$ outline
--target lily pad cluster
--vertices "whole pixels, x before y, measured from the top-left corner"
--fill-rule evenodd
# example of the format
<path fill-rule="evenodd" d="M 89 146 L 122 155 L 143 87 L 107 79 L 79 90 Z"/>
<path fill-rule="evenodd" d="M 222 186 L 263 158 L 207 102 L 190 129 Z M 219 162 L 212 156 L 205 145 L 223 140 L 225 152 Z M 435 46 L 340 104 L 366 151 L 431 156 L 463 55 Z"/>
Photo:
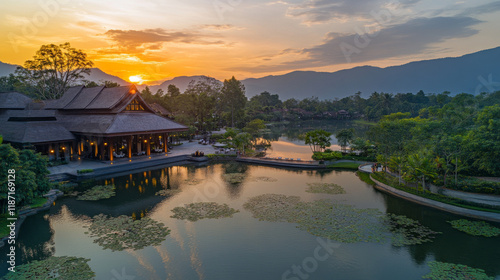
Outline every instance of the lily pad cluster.
<path fill-rule="evenodd" d="M 183 207 L 176 207 L 171 211 L 175 214 L 170 217 L 183 220 L 195 221 L 207 218 L 215 219 L 228 217 L 232 217 L 236 213 L 240 211 L 232 208 L 231 208 L 226 204 L 219 204 L 215 202 L 200 202 L 196 203 L 187 204 Z"/>
<path fill-rule="evenodd" d="M 464 219 L 460 219 L 458 220 L 448 221 L 452 226 L 454 228 L 465 233 L 476 236 L 494 237 L 500 235 L 500 228 L 495 227 L 483 221 L 472 221 Z"/>
<path fill-rule="evenodd" d="M 470 280 L 468 279 L 493 280 L 495 277 L 490 277 L 486 274 L 484 270 L 470 267 L 466 265 L 459 264 L 447 263 L 435 261 L 428 262 L 428 265 L 432 271 L 428 274 L 423 276 L 424 279 L 441 280 Z"/>
<path fill-rule="evenodd" d="M 105 215 L 101 214 L 93 217 L 93 220 L 86 233 L 95 238 L 94 243 L 97 243 L 105 249 L 110 249 L 113 251 L 120 251 L 128 249 L 137 250 L 150 246 L 156 246 L 163 242 L 170 231 L 164 224 L 147 217 L 138 220 L 134 220 L 130 217 L 124 215 L 117 217 L 108 217 Z"/>
<path fill-rule="evenodd" d="M 222 174 L 222 178 L 227 182 L 231 184 L 237 184 L 242 183 L 246 178 L 248 176 L 243 173 L 228 173 L 226 174 Z"/>
<path fill-rule="evenodd" d="M 10 272 L 1 279 L 14 280 L 20 280 L 24 279 L 37 280 L 54 279 L 79 280 L 94 279 L 95 274 L 87 263 L 90 259 L 66 256 L 60 257 L 56 257 L 52 256 L 44 260 L 38 261 L 36 260 L 26 264 L 22 265 L 16 267 L 16 272 Z"/>
<path fill-rule="evenodd" d="M 241 183 L 245 180 L 256 182 L 276 182 L 277 180 L 276 178 L 264 176 L 252 177 L 248 177 L 248 175 L 244 173 L 227 173 L 222 175 L 222 178 L 227 182 L 233 184 L 237 184 Z"/>
<path fill-rule="evenodd" d="M 332 183 L 307 183 L 308 187 L 305 192 L 313 193 L 317 193 L 336 194 L 345 194 L 346 192 L 342 186 Z"/>
<path fill-rule="evenodd" d="M 358 209 L 351 205 L 342 204 L 328 200 L 319 200 L 311 202 L 301 202 L 299 197 L 276 194 L 264 194 L 250 199 L 244 204 L 244 208 L 250 211 L 256 219 L 267 221 L 281 221 L 295 223 L 299 229 L 305 230 L 314 235 L 328 238 L 335 241 L 347 243 L 364 242 L 380 242 L 391 241 L 393 245 L 398 246 L 417 244 L 430 241 L 437 233 L 408 218 L 401 216 L 387 216 L 376 209 Z M 422 234 L 421 239 L 418 234 Z"/>
<path fill-rule="evenodd" d="M 195 178 L 190 178 L 185 180 L 184 179 L 184 183 L 188 185 L 197 185 L 203 182 L 205 180 L 201 179 Z"/>
<path fill-rule="evenodd" d="M 436 232 L 426 227 L 421 225 L 418 221 L 411 219 L 405 216 L 387 213 L 384 218 L 386 224 L 389 228 L 393 235 L 392 240 L 393 245 L 398 246 L 420 244 L 427 242 L 431 242 L 435 235 L 441 232 Z"/>
<path fill-rule="evenodd" d="M 87 200 L 94 201 L 103 199 L 107 199 L 111 197 L 116 195 L 115 189 L 115 185 L 104 185 L 100 186 L 96 186 L 86 191 L 81 195 L 77 197 L 77 200 Z"/>
<path fill-rule="evenodd" d="M 181 190 L 179 189 L 163 189 L 155 193 L 155 195 L 160 196 L 172 196 L 176 194 L 181 192 Z"/>

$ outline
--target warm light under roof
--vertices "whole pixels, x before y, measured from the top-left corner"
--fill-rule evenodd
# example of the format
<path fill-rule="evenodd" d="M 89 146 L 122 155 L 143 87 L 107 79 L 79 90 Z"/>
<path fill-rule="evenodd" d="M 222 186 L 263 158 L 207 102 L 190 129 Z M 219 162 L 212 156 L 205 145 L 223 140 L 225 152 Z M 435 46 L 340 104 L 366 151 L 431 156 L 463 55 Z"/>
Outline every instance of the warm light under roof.
<path fill-rule="evenodd" d="M 130 76 L 129 79 L 129 81 L 133 83 L 142 84 L 144 81 L 140 75 L 133 75 L 135 76 Z"/>

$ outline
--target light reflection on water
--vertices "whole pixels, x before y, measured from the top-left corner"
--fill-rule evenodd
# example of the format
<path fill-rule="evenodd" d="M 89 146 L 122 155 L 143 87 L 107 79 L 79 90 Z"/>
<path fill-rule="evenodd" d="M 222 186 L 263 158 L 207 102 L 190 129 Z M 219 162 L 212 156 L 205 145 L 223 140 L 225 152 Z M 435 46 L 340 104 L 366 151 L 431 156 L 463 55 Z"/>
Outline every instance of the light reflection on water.
<path fill-rule="evenodd" d="M 315 236 L 296 228 L 294 224 L 259 221 L 241 206 L 250 198 L 265 193 L 271 193 L 300 196 L 303 201 L 329 199 L 363 208 L 373 208 L 413 218 L 434 230 L 444 232 L 433 243 L 404 247 L 394 247 L 389 244 L 373 244 L 367 243 L 343 244 L 325 261 L 319 263 L 317 270 L 310 274 L 310 279 L 419 279 L 428 272 L 425 263 L 435 258 L 441 261 L 460 263 L 485 269 L 491 274 L 500 274 L 500 256 L 496 248 L 500 248 L 499 238 L 488 239 L 468 236 L 452 229 L 445 221 L 458 217 L 398 199 L 379 192 L 358 179 L 354 173 L 349 171 L 311 171 L 282 169 L 229 162 L 199 167 L 191 166 L 178 166 L 107 179 L 108 183 L 114 182 L 118 195 L 107 200 L 97 201 L 78 201 L 73 198 L 58 200 L 55 207 L 46 212 L 28 218 L 19 237 L 19 252 L 31 250 L 30 254 L 23 257 L 20 261 L 25 262 L 32 259 L 42 259 L 51 255 L 60 256 L 64 255 L 91 258 L 90 265 L 97 275 L 97 279 L 112 279 L 115 271 L 121 273 L 123 269 L 136 279 L 281 279 L 282 274 L 293 265 L 300 265 L 304 259 L 311 256 L 318 243 Z M 104 250 L 84 233 L 91 217 L 100 213 L 114 216 L 125 215 L 139 217 L 148 216 L 168 226 L 171 232 L 161 245 L 136 251 L 116 251 Z M 200 201 L 210 201 L 225 203 L 241 211 L 231 218 L 204 220 L 189 222 L 170 218 L 173 207 Z M 305 192 L 308 182 L 331 182 L 343 186 L 347 193 L 343 195 L 314 194 Z M 232 185 L 224 180 L 222 174 L 236 172 L 243 173 L 246 177 L 242 183 Z M 179 193 L 169 198 L 154 196 L 155 192 L 165 187 L 183 190 Z M 277 182 L 266 182 L 251 180 L 261 176 L 274 177 Z M 186 180 L 195 178 L 202 179 L 200 184 L 191 184 Z M 106 183 L 102 181 L 87 184 L 89 185 Z M 1 254 L 5 256 L 3 247 Z"/>

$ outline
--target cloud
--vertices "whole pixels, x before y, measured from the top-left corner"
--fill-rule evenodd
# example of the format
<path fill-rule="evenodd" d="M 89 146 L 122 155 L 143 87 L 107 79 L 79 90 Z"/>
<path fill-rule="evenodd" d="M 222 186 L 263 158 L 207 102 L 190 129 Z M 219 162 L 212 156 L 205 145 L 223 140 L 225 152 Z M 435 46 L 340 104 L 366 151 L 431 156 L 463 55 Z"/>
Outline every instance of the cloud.
<path fill-rule="evenodd" d="M 244 68 L 244 70 L 255 73 L 292 70 L 350 63 L 359 63 L 383 59 L 400 57 L 408 55 L 420 54 L 424 52 L 432 52 L 434 45 L 449 39 L 469 37 L 479 32 L 471 27 L 481 21 L 468 17 L 436 17 L 434 18 L 417 18 L 398 25 L 389 26 L 376 33 L 366 34 L 350 34 L 328 33 L 322 43 L 302 50 L 301 53 L 304 58 L 273 65 L 262 65 Z"/>
<path fill-rule="evenodd" d="M 294 5 L 288 8 L 287 15 L 293 17 L 303 18 L 305 23 L 309 24 L 314 23 L 320 23 L 327 22 L 332 20 L 343 21 L 354 18 L 363 19 L 372 19 L 370 12 L 380 10 L 392 3 L 386 0 L 306 0 L 299 4 Z M 415 4 L 421 0 L 401 0 L 398 4 L 402 7 L 407 7 Z"/>
<path fill-rule="evenodd" d="M 460 15 L 465 16 L 470 16 L 488 13 L 500 11 L 500 1 L 495 1 L 493 2 L 465 9 Z"/>
<path fill-rule="evenodd" d="M 233 26 L 235 25 L 227 24 L 206 24 L 202 26 L 202 28 L 207 29 L 215 30 L 219 31 L 232 30 L 240 30 L 244 29 L 244 28 Z"/>
<path fill-rule="evenodd" d="M 223 44 L 223 40 L 218 40 L 216 35 L 203 34 L 196 31 L 173 31 L 160 28 L 155 29 L 135 30 L 109 30 L 103 34 L 112 40 L 120 46 L 131 51 L 137 50 L 139 47 L 150 44 L 157 47 L 158 44 L 173 42 L 174 43 L 199 44 L 207 45 L 214 44 Z"/>

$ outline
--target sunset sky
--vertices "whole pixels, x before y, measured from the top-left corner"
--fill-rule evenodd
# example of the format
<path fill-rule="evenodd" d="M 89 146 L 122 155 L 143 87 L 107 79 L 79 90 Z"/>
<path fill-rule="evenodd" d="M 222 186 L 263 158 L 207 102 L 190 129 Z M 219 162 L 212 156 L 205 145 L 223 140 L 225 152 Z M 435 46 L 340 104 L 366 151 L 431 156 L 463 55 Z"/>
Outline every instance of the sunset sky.
<path fill-rule="evenodd" d="M 393 1 L 375 0 L 279 0 L 275 1 L 245 0 L 143 0 L 139 1 L 113 0 L 23 0 L 19 1 L 3 0 L 1 6 L 0 31 L 3 39 L 0 43 L 0 61 L 13 64 L 21 64 L 32 57 L 37 49 L 44 44 L 70 42 L 73 47 L 83 49 L 101 70 L 128 80 L 129 76 L 139 76 L 148 81 L 162 80 L 181 75 L 207 75 L 220 79 L 229 78 L 233 75 L 240 79 L 285 73 L 297 70 L 334 71 L 361 65 L 385 66 L 402 64 L 410 61 L 460 55 L 499 46 L 500 1 L 446 1 L 410 0 Z"/>

